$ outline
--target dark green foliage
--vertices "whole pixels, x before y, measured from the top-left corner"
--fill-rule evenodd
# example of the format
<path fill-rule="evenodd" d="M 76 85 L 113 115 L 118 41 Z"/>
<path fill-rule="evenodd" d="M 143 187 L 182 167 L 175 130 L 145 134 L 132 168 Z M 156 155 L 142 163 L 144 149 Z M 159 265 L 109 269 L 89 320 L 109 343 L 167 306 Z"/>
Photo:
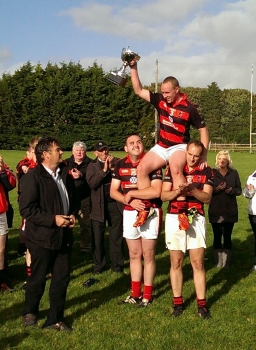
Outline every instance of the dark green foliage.
<path fill-rule="evenodd" d="M 25 149 L 30 139 L 36 135 L 53 135 L 60 139 L 63 149 L 70 149 L 74 141 L 81 140 L 85 141 L 88 148 L 92 149 L 94 143 L 102 139 L 108 144 L 112 150 L 122 150 L 126 137 L 133 133 L 138 133 L 143 139 L 147 150 L 155 143 L 155 112 L 153 107 L 148 103 L 142 100 L 134 94 L 129 77 L 125 88 L 113 85 L 106 78 L 106 74 L 101 67 L 95 61 L 92 66 L 85 69 L 78 63 L 71 62 L 67 63 L 53 64 L 49 62 L 45 68 L 38 64 L 34 66 L 29 61 L 12 75 L 8 74 L 3 74 L 0 80 L 0 124 L 1 130 L 0 149 Z M 249 143 L 249 133 L 250 95 L 249 91 L 236 89 L 221 91 L 215 81 L 205 89 L 189 87 L 182 89 L 205 117 L 210 134 L 212 142 L 226 142 Z M 197 131 L 192 129 L 191 138 L 199 137 Z M 154 90 L 154 83 L 147 88 Z"/>

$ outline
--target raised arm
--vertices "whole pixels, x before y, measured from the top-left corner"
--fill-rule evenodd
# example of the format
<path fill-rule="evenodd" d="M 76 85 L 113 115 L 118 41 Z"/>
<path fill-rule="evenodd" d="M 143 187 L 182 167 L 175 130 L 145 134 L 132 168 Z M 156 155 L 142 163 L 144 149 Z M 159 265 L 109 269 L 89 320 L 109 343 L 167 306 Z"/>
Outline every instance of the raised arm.
<path fill-rule="evenodd" d="M 137 95 L 143 99 L 149 102 L 150 102 L 150 91 L 146 89 L 143 88 L 139 78 L 137 67 L 137 63 L 133 63 L 131 62 L 130 68 L 131 68 L 130 72 L 131 76 L 131 80 L 134 92 Z"/>

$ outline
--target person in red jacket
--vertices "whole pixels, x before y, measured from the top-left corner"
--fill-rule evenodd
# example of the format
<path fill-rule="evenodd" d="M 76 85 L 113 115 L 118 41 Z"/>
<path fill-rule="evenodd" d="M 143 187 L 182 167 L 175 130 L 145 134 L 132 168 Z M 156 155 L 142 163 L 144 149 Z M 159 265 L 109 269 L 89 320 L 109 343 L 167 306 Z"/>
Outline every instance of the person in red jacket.
<path fill-rule="evenodd" d="M 6 284 L 4 271 L 5 255 L 6 242 L 7 238 L 8 230 L 7 217 L 6 213 L 9 205 L 7 192 L 11 190 L 16 187 L 16 180 L 15 175 L 8 167 L 4 162 L 2 156 L 0 156 L 0 291 L 14 291 Z"/>
<path fill-rule="evenodd" d="M 34 168 L 37 164 L 35 153 L 35 147 L 41 138 L 37 136 L 32 139 L 31 140 L 27 149 L 26 153 L 26 157 L 19 162 L 16 167 L 16 171 L 18 183 L 18 202 L 21 194 L 20 187 L 20 183 L 22 176 L 26 174 L 29 170 Z M 25 225 L 25 221 L 26 220 L 22 219 L 19 236 L 18 253 L 19 257 L 25 255 L 26 263 L 26 272 L 28 278 L 32 273 L 31 268 L 31 257 L 28 249 L 26 248 L 24 235 Z"/>

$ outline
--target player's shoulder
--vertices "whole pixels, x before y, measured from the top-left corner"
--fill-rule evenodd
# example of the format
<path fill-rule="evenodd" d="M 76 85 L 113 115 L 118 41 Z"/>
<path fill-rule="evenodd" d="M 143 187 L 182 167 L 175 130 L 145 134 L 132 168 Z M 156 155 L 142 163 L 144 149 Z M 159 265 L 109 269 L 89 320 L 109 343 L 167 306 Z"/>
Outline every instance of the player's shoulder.
<path fill-rule="evenodd" d="M 124 166 L 128 167 L 128 160 L 127 155 L 126 157 L 120 158 L 116 161 L 116 166 L 121 167 L 126 167 Z"/>

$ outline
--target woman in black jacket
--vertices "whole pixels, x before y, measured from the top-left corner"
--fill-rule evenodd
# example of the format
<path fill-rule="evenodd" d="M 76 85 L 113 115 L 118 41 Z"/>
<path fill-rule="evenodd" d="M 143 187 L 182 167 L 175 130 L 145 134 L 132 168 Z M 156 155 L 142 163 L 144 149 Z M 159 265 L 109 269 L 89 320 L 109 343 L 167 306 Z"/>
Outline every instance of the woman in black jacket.
<path fill-rule="evenodd" d="M 242 191 L 241 184 L 238 172 L 232 168 L 232 161 L 229 152 L 222 150 L 217 154 L 216 159 L 215 168 L 213 169 L 214 173 L 214 181 L 212 199 L 209 205 L 208 214 L 210 222 L 212 226 L 214 237 L 213 244 L 215 265 L 218 267 L 224 267 L 229 268 L 231 259 L 231 252 L 232 246 L 231 235 L 234 227 L 234 223 L 238 221 L 238 210 L 236 196 L 241 195 Z"/>

